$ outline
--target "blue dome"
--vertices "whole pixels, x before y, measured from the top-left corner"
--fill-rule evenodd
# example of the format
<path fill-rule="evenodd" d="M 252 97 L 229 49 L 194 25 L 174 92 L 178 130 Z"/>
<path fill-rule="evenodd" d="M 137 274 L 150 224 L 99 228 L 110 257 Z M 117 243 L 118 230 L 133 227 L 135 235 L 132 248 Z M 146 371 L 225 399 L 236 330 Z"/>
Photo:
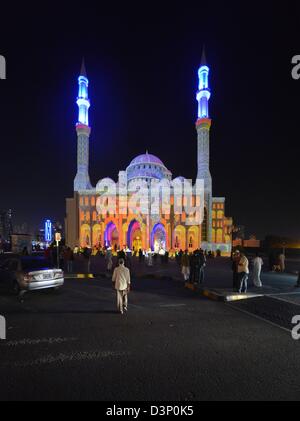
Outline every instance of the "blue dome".
<path fill-rule="evenodd" d="M 158 164 L 164 166 L 163 162 L 157 157 L 151 154 L 146 153 L 138 156 L 132 160 L 129 166 L 137 164 Z"/>

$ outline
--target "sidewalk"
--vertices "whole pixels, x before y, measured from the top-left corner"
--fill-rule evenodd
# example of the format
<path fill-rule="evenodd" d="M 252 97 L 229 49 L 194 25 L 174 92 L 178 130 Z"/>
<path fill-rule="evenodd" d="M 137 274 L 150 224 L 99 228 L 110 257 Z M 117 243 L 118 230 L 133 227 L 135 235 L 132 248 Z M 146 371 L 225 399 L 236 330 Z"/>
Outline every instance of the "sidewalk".
<path fill-rule="evenodd" d="M 224 258 L 208 259 L 205 271 L 205 277 L 204 284 L 199 288 L 193 285 L 184 283 L 180 267 L 173 259 L 166 263 L 161 263 L 159 259 L 151 266 L 147 266 L 145 262 L 141 263 L 137 258 L 132 258 L 131 263 L 131 273 L 133 279 L 146 278 L 156 280 L 162 280 L 166 279 L 180 282 L 188 288 L 211 299 L 222 301 L 231 301 L 263 296 L 268 296 L 282 294 L 300 294 L 300 288 L 295 288 L 297 281 L 297 275 L 288 273 L 278 273 L 262 272 L 262 278 L 263 288 L 255 288 L 252 281 L 251 271 L 249 277 L 247 294 L 237 294 L 232 291 L 232 277 L 231 262 L 229 258 Z M 88 263 L 86 259 L 82 258 L 77 259 L 74 263 L 74 274 L 65 274 L 65 279 L 76 278 L 82 279 L 99 278 L 110 278 L 111 274 L 106 271 L 106 260 L 102 257 L 91 257 L 90 270 L 88 273 Z M 116 263 L 116 259 L 114 259 L 114 264 Z"/>
<path fill-rule="evenodd" d="M 230 268 L 230 259 L 215 259 L 212 263 L 207 265 L 205 283 L 199 288 L 198 288 L 186 283 L 186 287 L 194 290 L 211 299 L 222 301 L 234 301 L 238 300 L 264 296 L 270 296 L 286 294 L 300 294 L 300 288 L 295 288 L 298 276 L 296 274 L 284 273 L 263 272 L 261 277 L 263 286 L 262 288 L 258 288 L 253 285 L 251 271 L 248 282 L 248 290 L 247 294 L 241 294 L 233 292 L 232 287 L 232 272 Z"/>

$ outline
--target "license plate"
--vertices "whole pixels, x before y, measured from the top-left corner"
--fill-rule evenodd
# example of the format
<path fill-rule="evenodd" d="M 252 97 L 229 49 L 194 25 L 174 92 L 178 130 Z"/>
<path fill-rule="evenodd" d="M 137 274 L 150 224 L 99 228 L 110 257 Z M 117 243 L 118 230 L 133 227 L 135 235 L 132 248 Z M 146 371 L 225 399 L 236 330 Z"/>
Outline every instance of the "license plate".
<path fill-rule="evenodd" d="M 52 274 L 48 273 L 50 274 L 45 274 L 43 275 L 43 279 L 48 280 L 48 279 L 52 279 L 53 275 L 52 277 Z"/>

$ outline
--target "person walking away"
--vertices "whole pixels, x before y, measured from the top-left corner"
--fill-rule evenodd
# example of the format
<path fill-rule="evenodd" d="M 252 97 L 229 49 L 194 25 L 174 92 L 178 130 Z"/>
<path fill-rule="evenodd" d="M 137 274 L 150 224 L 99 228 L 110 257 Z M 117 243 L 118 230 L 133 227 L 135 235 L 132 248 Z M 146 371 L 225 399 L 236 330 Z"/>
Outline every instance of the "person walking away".
<path fill-rule="evenodd" d="M 125 249 L 120 250 L 122 249 L 120 249 L 117 254 L 118 259 L 124 259 L 122 260 L 126 261 L 126 253 Z"/>
<path fill-rule="evenodd" d="M 239 283 L 240 281 L 239 290 L 240 295 L 242 292 L 247 293 L 247 288 L 248 284 L 247 283 L 249 275 L 249 262 L 247 258 L 244 253 L 241 253 L 241 257 L 238 265 Z"/>
<path fill-rule="evenodd" d="M 68 248 L 69 252 L 68 267 L 68 269 L 67 267 L 69 273 L 72 273 L 73 272 L 74 256 L 73 251 L 69 246 Z"/>
<path fill-rule="evenodd" d="M 196 264 L 196 253 L 195 251 L 189 256 L 190 260 L 190 280 L 189 278 L 190 283 L 195 284 L 196 280 L 196 269 L 197 271 Z"/>
<path fill-rule="evenodd" d="M 149 267 L 152 267 L 153 265 L 153 257 L 151 248 L 150 247 L 147 254 L 148 258 L 148 259 L 147 263 Z"/>
<path fill-rule="evenodd" d="M 200 280 L 200 249 L 199 251 L 198 249 L 194 251 L 193 256 L 193 268 L 192 272 L 193 276 L 193 283 L 195 284 L 199 284 Z"/>
<path fill-rule="evenodd" d="M 112 251 L 110 247 L 109 247 L 106 252 L 105 258 L 107 262 L 107 269 L 109 273 L 112 269 L 113 265 L 112 255 Z"/>
<path fill-rule="evenodd" d="M 241 256 L 240 257 L 240 253 L 238 250 L 233 254 L 232 261 L 233 280 L 233 291 L 238 291 L 239 289 L 239 279 L 238 266 Z"/>
<path fill-rule="evenodd" d="M 90 273 L 91 259 L 91 249 L 87 247 L 85 247 L 83 253 L 84 259 L 85 259 L 87 263 L 86 267 L 87 265 L 87 273 Z"/>
<path fill-rule="evenodd" d="M 184 253 L 183 254 L 183 250 L 179 249 L 181 250 L 176 254 L 176 260 L 178 265 L 181 266 L 182 262 L 182 258 Z"/>
<path fill-rule="evenodd" d="M 113 284 L 115 289 L 117 293 L 117 307 L 118 311 L 122 314 L 127 311 L 128 307 L 128 293 L 130 292 L 130 288 L 131 282 L 129 269 L 125 267 L 125 263 L 124 259 L 119 259 L 119 266 L 115 268 L 112 279 Z"/>
<path fill-rule="evenodd" d="M 128 246 L 127 245 L 125 250 L 126 256 L 126 265 L 129 269 L 130 271 L 132 267 L 132 253 Z"/>
<path fill-rule="evenodd" d="M 262 267 L 264 263 L 262 258 L 260 257 L 259 253 L 256 253 L 256 256 L 253 261 L 253 282 L 255 286 L 260 288 L 262 287 L 261 276 Z"/>
<path fill-rule="evenodd" d="M 188 249 L 187 251 L 186 249 L 181 258 L 182 274 L 184 278 L 185 283 L 186 282 L 189 280 L 190 276 L 190 258 L 189 260 Z"/>
<path fill-rule="evenodd" d="M 279 256 L 278 258 L 279 262 L 280 272 L 284 272 L 285 270 L 285 254 L 282 252 Z"/>
<path fill-rule="evenodd" d="M 74 257 L 73 252 L 70 247 L 66 247 L 64 250 L 63 254 L 64 264 L 64 268 L 68 273 L 72 273 L 73 269 L 73 263 Z"/>
<path fill-rule="evenodd" d="M 199 252 L 199 258 L 198 256 L 199 262 L 199 284 L 203 284 L 204 282 L 204 272 L 206 264 L 206 259 L 203 251 L 202 248 Z"/>
<path fill-rule="evenodd" d="M 143 261 L 143 252 L 141 248 L 140 248 L 138 253 L 139 257 L 139 263 L 142 263 Z"/>
<path fill-rule="evenodd" d="M 167 249 L 165 252 L 164 261 L 167 265 L 169 262 L 169 252 Z"/>

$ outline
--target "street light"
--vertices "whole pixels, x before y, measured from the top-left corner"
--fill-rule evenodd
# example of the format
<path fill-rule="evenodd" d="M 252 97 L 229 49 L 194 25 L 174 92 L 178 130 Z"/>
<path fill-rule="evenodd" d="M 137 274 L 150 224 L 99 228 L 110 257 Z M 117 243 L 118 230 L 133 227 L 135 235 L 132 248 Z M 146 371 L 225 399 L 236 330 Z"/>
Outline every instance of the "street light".
<path fill-rule="evenodd" d="M 56 234 L 55 232 L 55 238 L 57 250 L 57 267 L 59 270 L 59 244 L 61 240 L 61 233 L 57 232 Z"/>

